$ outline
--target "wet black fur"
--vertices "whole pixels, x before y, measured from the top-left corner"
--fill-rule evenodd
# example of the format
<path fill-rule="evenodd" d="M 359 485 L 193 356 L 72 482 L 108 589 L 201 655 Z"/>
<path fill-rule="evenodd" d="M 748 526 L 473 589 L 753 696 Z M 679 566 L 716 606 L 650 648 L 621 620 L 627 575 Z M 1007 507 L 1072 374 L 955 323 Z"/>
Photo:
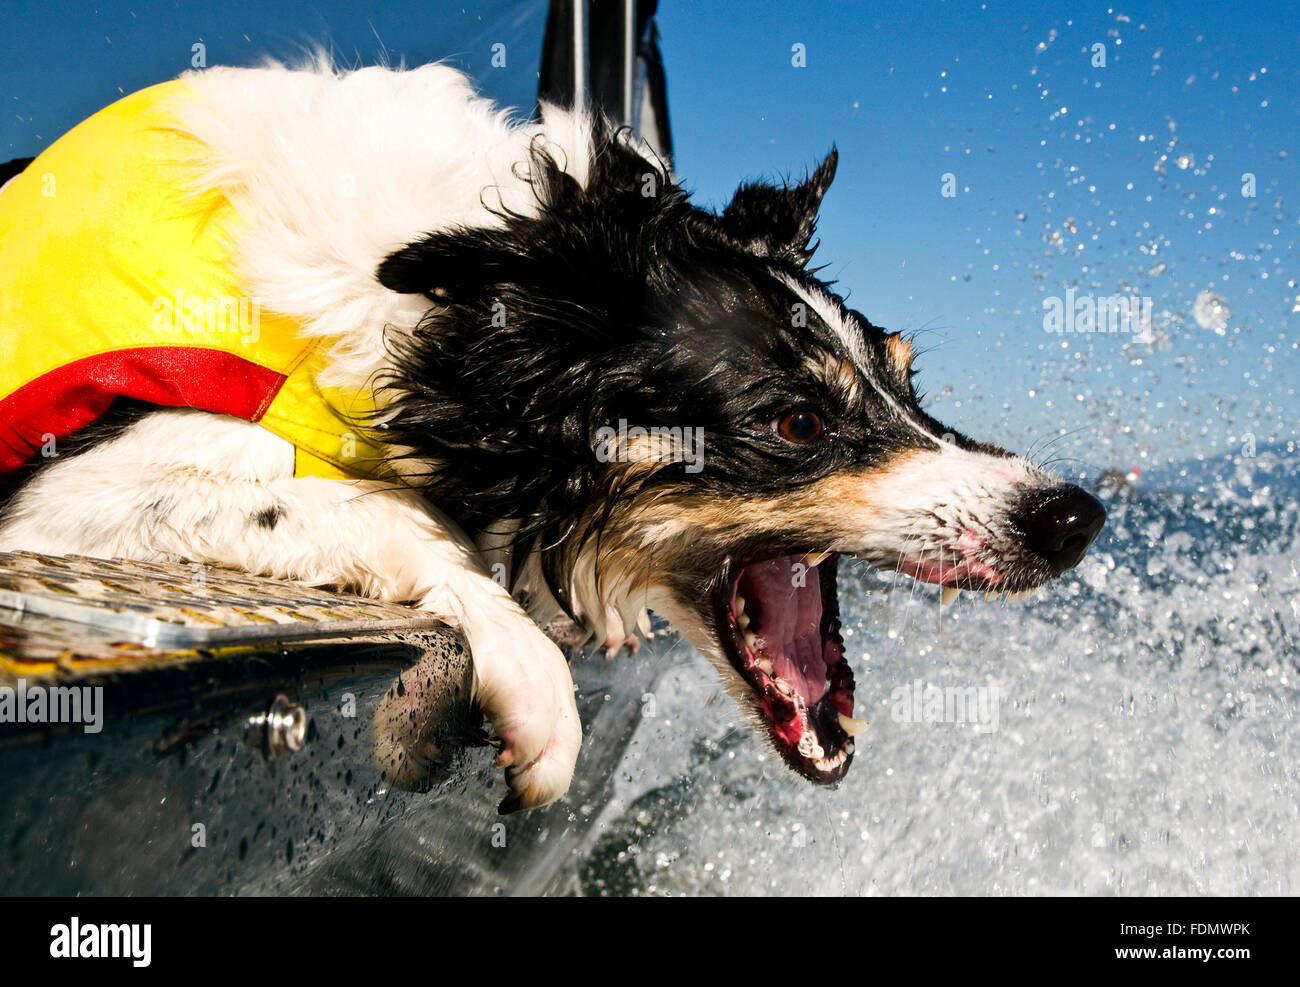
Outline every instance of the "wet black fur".
<path fill-rule="evenodd" d="M 872 384 L 862 381 L 854 401 L 842 386 L 829 387 L 805 366 L 815 354 L 848 358 L 843 342 L 809 308 L 805 326 L 796 326 L 791 306 L 800 299 L 772 275 L 774 268 L 810 285 L 824 287 L 806 268 L 819 205 L 836 169 L 834 150 L 802 185 L 745 184 L 720 216 L 693 207 L 683 189 L 631 148 L 610 128 L 599 128 L 587 188 L 582 188 L 541 148 L 534 148 L 529 173 L 540 209 L 536 218 L 502 212 L 500 229 L 462 228 L 431 233 L 387 258 L 377 273 L 382 284 L 397 292 L 425 294 L 435 305 L 411 338 L 394 341 L 393 414 L 385 437 L 449 467 L 426 479 L 428 494 L 472 532 L 497 519 L 519 519 L 523 533 L 548 546 L 597 534 L 619 501 L 641 491 L 611 488 L 620 475 L 593 455 L 599 429 L 626 419 L 629 425 L 704 428 L 704 471 L 689 475 L 683 462 L 662 467 L 641 482 L 704 494 L 777 494 L 848 467 L 878 463 L 925 440 L 903 424 Z M 857 312 L 845 316 L 863 339 L 876 383 L 939 435 L 947 430 L 920 411 L 908 374 L 898 372 L 885 353 L 886 334 Z M 817 409 L 827 423 L 823 436 L 805 446 L 790 443 L 777 436 L 772 424 L 784 411 L 805 406 Z"/>

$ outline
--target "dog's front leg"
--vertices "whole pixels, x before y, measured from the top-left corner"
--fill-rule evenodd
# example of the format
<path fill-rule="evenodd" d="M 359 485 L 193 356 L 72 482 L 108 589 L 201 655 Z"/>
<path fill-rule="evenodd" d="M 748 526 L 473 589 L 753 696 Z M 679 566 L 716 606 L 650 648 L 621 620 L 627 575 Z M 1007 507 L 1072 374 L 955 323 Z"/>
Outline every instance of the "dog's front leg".
<path fill-rule="evenodd" d="M 501 811 L 540 806 L 565 794 L 582 740 L 571 677 L 562 653 L 502 587 L 485 574 L 467 537 L 415 492 L 379 483 L 281 475 L 264 480 L 154 460 L 140 444 L 117 440 L 43 470 L 9 505 L 0 524 L 0 550 L 24 549 L 38 552 L 154 560 L 185 560 L 231 566 L 262 575 L 351 589 L 380 600 L 413 602 L 464 632 L 472 651 L 476 699 L 502 742 L 499 760 L 511 789 Z"/>
<path fill-rule="evenodd" d="M 435 549 L 436 560 L 416 565 L 417 574 L 427 568 L 429 585 L 416 585 L 418 605 L 461 629 L 469 642 L 473 658 L 475 697 L 502 742 L 497 765 L 504 768 L 511 793 L 501 804 L 501 812 L 544 805 L 563 795 L 570 783 L 581 740 L 581 728 L 574 697 L 574 688 L 566 661 L 558 649 L 506 591 L 482 570 L 471 545 L 447 520 L 429 516 L 434 532 L 425 535 Z"/>
<path fill-rule="evenodd" d="M 367 492 L 359 501 L 368 510 L 371 497 L 393 502 L 377 512 L 373 525 L 390 525 L 391 546 L 376 546 L 374 572 L 394 584 L 373 586 L 371 593 L 392 600 L 410 600 L 465 633 L 473 656 L 475 697 L 502 744 L 497 766 L 504 768 L 511 793 L 499 806 L 502 812 L 543 805 L 563 796 L 570 783 L 582 736 L 569 669 L 561 652 L 502 586 L 485 574 L 471 543 L 453 523 L 411 492 L 381 489 Z M 348 509 L 355 509 L 357 492 L 351 489 Z M 338 482 L 300 479 L 295 484 Z M 369 484 L 342 484 L 349 489 Z"/>

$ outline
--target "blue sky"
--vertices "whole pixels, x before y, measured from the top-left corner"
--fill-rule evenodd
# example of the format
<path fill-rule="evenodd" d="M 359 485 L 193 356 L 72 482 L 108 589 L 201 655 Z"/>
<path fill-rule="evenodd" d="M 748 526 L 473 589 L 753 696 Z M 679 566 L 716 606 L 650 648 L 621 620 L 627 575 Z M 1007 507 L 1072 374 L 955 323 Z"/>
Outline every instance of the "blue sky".
<path fill-rule="evenodd" d="M 858 309 L 888 328 L 919 331 L 921 381 L 939 418 L 971 433 L 1019 449 L 1058 434 L 1062 469 L 1139 465 L 1234 448 L 1248 431 L 1259 441 L 1293 438 L 1300 415 L 1296 253 L 1300 96 L 1300 14 L 1289 4 L 1122 4 L 768 2 L 709 4 L 663 1 L 660 17 L 679 173 L 704 204 L 722 205 L 741 177 L 799 175 L 835 144 L 841 152 L 840 174 L 824 205 L 819 260 Z M 145 1 L 73 10 L 11 0 L 0 15 L 9 50 L 0 69 L 0 142 L 10 156 L 34 153 L 84 116 L 120 95 L 187 69 L 194 43 L 203 42 L 209 64 L 245 64 L 324 40 L 349 61 L 448 59 L 476 75 L 487 92 L 506 102 L 531 105 L 545 2 L 351 5 L 338 2 L 193 6 Z M 1158 345 L 1148 346 L 1127 336 L 1051 335 L 1043 331 L 1043 299 L 1070 288 L 1096 296 L 1136 293 L 1152 300 Z M 1203 328 L 1191 317 L 1195 296 L 1210 289 L 1233 310 L 1221 331 Z M 491 44 L 507 43 L 507 67 L 489 67 Z M 1242 197 L 1242 173 L 1255 175 L 1255 198 Z M 944 173 L 955 176 L 956 197 L 940 195 Z M 804 45 L 806 65 L 791 64 L 795 44 Z M 1105 45 L 1106 66 L 1094 66 L 1096 44 Z"/>

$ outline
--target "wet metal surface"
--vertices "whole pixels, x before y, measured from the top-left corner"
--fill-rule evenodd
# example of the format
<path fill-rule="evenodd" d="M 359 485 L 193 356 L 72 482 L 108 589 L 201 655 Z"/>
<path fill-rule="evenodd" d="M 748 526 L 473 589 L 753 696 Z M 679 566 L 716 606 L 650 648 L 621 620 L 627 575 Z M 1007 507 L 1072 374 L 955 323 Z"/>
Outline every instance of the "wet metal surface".
<path fill-rule="evenodd" d="M 0 610 L 0 684 L 16 701 L 38 689 L 97 690 L 99 723 L 0 721 L 0 893 L 26 894 L 519 894 L 564 891 L 599 834 L 594 829 L 657 668 L 651 653 L 613 662 L 578 657 L 573 667 L 586 737 L 570 794 L 552 807 L 506 817 L 496 815 L 503 784 L 471 699 L 472 664 L 462 637 L 445 628 L 364 634 L 348 638 L 176 650 L 121 641 L 119 630 L 35 615 Z M 83 605 L 104 583 L 134 613 L 184 624 L 217 614 L 236 623 L 266 609 L 303 603 L 311 620 L 403 619 L 414 611 L 208 569 L 205 595 L 190 590 L 187 568 L 121 566 L 76 559 L 34 562 L 5 556 L 0 584 L 25 592 L 71 586 Z"/>

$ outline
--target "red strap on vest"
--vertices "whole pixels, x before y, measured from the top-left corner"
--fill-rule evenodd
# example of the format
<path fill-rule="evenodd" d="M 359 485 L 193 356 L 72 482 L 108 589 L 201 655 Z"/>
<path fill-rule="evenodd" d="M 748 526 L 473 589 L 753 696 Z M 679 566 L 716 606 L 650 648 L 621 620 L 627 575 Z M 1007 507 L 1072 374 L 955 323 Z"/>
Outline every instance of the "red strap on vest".
<path fill-rule="evenodd" d="M 285 381 L 286 376 L 229 353 L 197 347 L 141 347 L 87 357 L 47 373 L 0 400 L 0 475 L 16 470 L 36 455 L 52 435 L 57 443 L 102 416 L 118 396 L 169 407 L 186 407 L 258 421 Z"/>

